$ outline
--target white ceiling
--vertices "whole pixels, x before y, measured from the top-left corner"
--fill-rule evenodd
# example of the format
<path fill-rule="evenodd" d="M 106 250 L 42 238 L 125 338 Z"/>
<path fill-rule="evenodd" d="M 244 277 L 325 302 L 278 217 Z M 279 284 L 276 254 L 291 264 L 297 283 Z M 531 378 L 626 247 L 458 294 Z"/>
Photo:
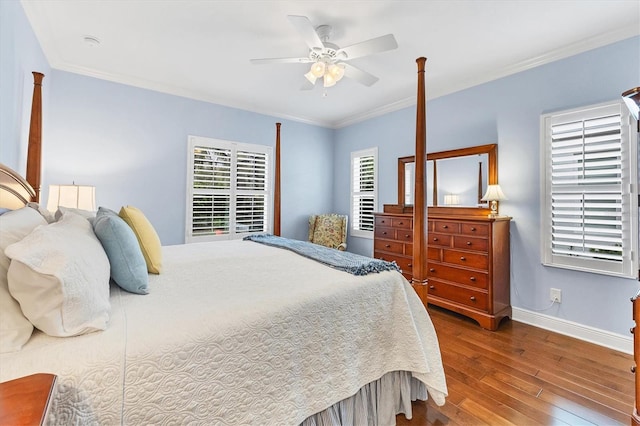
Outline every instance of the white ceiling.
<path fill-rule="evenodd" d="M 587 50 L 640 34 L 640 0 L 449 0 L 307 1 L 121 0 L 21 0 L 24 8 L 52 68 L 281 117 L 337 128 L 415 103 L 416 57 L 427 56 L 426 76 L 428 99 L 440 96 Z M 399 47 L 395 50 L 355 59 L 351 63 L 381 78 L 374 86 L 367 87 L 346 78 L 324 92 L 319 82 L 312 91 L 299 91 L 309 64 L 251 65 L 248 59 L 267 57 L 305 57 L 309 50 L 288 19 L 287 15 L 306 15 L 314 25 L 328 24 L 333 27 L 332 42 L 342 47 L 389 33 L 394 33 Z M 85 35 L 100 39 L 100 45 L 92 47 L 83 41 Z"/>

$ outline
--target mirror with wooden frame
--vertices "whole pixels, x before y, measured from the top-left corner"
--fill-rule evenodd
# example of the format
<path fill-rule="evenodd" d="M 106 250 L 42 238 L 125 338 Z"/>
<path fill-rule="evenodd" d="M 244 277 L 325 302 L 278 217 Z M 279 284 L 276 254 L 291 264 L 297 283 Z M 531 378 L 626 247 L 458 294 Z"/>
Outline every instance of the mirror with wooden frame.
<path fill-rule="evenodd" d="M 426 176 L 427 174 L 426 196 L 429 214 L 462 215 L 480 216 L 490 214 L 488 203 L 481 200 L 486 191 L 487 185 L 497 184 L 497 144 L 482 145 L 427 154 Z M 408 213 L 412 211 L 415 156 L 407 156 L 398 158 L 398 206 L 385 206 L 385 211 L 400 211 Z"/>

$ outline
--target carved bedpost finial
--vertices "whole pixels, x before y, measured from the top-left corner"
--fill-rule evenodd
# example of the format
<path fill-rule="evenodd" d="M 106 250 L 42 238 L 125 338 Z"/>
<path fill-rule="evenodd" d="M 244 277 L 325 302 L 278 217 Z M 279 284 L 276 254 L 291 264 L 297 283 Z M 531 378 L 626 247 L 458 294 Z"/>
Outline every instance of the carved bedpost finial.
<path fill-rule="evenodd" d="M 41 160 L 42 124 L 42 94 L 41 90 L 44 74 L 33 71 L 34 82 L 34 86 L 32 102 L 28 148 L 28 152 L 26 178 L 29 183 L 34 189 L 36 194 L 35 199 L 36 203 L 40 201 Z"/>

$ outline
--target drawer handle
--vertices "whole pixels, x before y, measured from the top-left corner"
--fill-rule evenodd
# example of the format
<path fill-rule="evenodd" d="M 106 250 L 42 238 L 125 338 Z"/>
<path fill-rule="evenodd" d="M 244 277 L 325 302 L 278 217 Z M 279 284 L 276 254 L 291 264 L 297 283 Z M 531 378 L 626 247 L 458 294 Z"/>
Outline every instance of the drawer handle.
<path fill-rule="evenodd" d="M 472 276 L 471 278 L 470 276 L 470 280 L 474 282 L 476 281 L 476 277 Z"/>
<path fill-rule="evenodd" d="M 475 227 L 471 227 L 471 231 L 474 232 L 476 231 L 476 228 Z"/>
<path fill-rule="evenodd" d="M 461 256 L 460 259 L 462 261 L 466 261 L 466 258 L 463 256 Z"/>
<path fill-rule="evenodd" d="M 399 222 L 399 225 L 403 225 L 404 223 L 403 222 Z"/>
<path fill-rule="evenodd" d="M 444 225 L 443 228 L 444 229 L 448 229 L 448 225 Z"/>
<path fill-rule="evenodd" d="M 390 244 L 386 244 L 385 247 L 386 248 L 390 248 L 391 247 Z"/>
<path fill-rule="evenodd" d="M 433 241 L 438 241 L 438 239 L 439 238 L 435 237 L 434 236 Z"/>
<path fill-rule="evenodd" d="M 405 238 L 409 238 L 411 236 L 409 234 L 405 234 Z"/>
<path fill-rule="evenodd" d="M 385 231 L 381 234 L 386 235 L 387 235 L 387 232 Z"/>
<path fill-rule="evenodd" d="M 467 241 L 466 244 L 467 246 L 471 246 L 473 244 L 469 241 Z"/>
<path fill-rule="evenodd" d="M 382 223 L 386 223 L 386 221 L 384 220 L 379 221 Z"/>
<path fill-rule="evenodd" d="M 471 295 L 470 300 L 475 302 L 476 301 L 476 297 L 474 296 L 472 296 Z"/>
<path fill-rule="evenodd" d="M 636 366 L 632 366 L 631 368 L 631 372 L 634 373 L 636 373 Z"/>
<path fill-rule="evenodd" d="M 434 268 L 430 268 L 429 271 L 431 272 L 435 272 L 435 269 Z"/>
<path fill-rule="evenodd" d="M 412 267 L 412 263 L 408 263 L 407 265 L 408 267 Z"/>
<path fill-rule="evenodd" d="M 434 290 L 435 290 L 435 286 L 434 285 L 430 285 L 429 288 L 429 289 Z"/>

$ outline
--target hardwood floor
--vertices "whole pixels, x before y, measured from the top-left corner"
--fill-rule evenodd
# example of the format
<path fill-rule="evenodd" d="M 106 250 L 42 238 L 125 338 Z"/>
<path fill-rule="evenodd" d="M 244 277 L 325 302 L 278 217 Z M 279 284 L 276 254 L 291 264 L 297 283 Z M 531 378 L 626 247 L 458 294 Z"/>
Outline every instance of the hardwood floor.
<path fill-rule="evenodd" d="M 413 403 L 413 418 L 409 422 L 403 414 L 396 417 L 397 425 L 522 425 L 629 425 L 634 399 L 634 377 L 630 370 L 633 363 L 632 356 L 514 321 L 504 320 L 496 332 L 484 330 L 473 321 L 446 310 L 430 306 L 429 311 L 438 335 L 447 381 L 449 395 L 444 407 L 438 407 L 430 400 Z"/>

